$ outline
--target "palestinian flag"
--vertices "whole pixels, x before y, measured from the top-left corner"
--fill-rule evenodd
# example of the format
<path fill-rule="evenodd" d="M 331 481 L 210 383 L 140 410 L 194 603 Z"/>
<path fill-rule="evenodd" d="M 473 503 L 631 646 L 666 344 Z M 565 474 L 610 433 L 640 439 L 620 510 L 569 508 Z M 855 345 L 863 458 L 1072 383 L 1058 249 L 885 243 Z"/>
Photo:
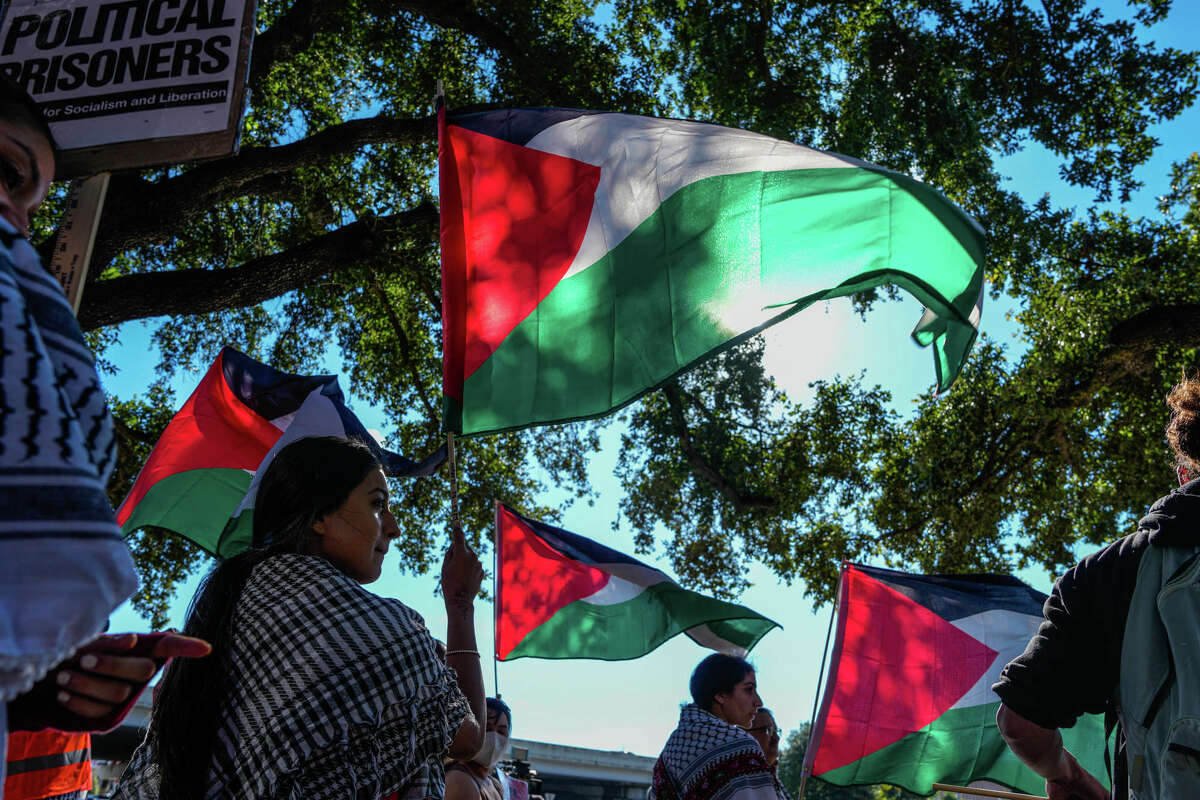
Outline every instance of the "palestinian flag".
<path fill-rule="evenodd" d="M 822 707 L 806 754 L 805 771 L 837 786 L 888 783 L 928 796 L 935 781 L 961 785 L 983 779 L 1041 796 L 1045 781 L 1018 761 L 1003 742 L 994 722 L 1000 699 L 990 690 L 1005 665 L 1022 652 L 1042 621 L 1041 608 L 1047 597 L 1009 575 L 916 575 L 855 565 L 844 565 L 839 589 L 837 633 Z M 1062 731 L 1065 745 L 1093 775 L 1105 776 L 1103 718 L 1085 715 L 1073 728 Z"/>
<path fill-rule="evenodd" d="M 431 475 L 446 457 L 444 447 L 419 464 L 379 447 L 356 416 L 348 409 L 335 376 L 301 376 L 284 373 L 256 361 L 231 348 L 224 347 L 193 394 L 166 427 L 118 511 L 117 522 L 125 536 L 144 526 L 164 527 L 188 539 L 216 557 L 226 558 L 243 550 L 251 544 L 252 512 L 257 480 L 277 451 L 293 440 L 309 436 L 357 437 L 370 445 L 390 477 Z"/>
<path fill-rule="evenodd" d="M 929 185 L 856 159 L 711 124 L 565 109 L 523 109 L 452 115 L 439 110 L 439 173 L 443 283 L 444 384 L 446 428 L 466 435 L 597 416 L 623 405 L 704 359 L 813 303 L 890 283 L 910 291 L 928 308 L 912 335 L 921 345 L 933 345 L 938 386 L 945 390 L 956 377 L 976 335 L 982 304 L 984 235 L 976 223 Z"/>
<path fill-rule="evenodd" d="M 499 556 L 495 628 L 495 657 L 502 661 L 519 658 L 625 660 L 641 657 L 680 633 L 685 633 L 697 644 L 724 652 L 744 654 L 777 624 L 747 608 L 683 589 L 664 573 L 597 542 L 553 526 L 522 517 L 504 505 L 496 503 L 496 540 Z"/>

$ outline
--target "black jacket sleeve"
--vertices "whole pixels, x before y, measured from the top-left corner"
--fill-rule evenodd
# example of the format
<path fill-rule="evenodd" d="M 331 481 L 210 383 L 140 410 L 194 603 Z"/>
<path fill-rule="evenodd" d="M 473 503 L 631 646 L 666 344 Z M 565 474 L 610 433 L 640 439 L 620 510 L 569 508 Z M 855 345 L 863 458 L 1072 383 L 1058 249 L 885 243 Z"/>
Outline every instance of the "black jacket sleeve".
<path fill-rule="evenodd" d="M 1043 609 L 1044 620 L 1024 652 L 1006 666 L 993 689 L 1010 709 L 1044 728 L 1071 727 L 1083 713 L 1102 713 L 1110 707 L 1118 680 L 1124 628 L 1142 554 L 1149 545 L 1148 531 L 1140 530 L 1081 560 L 1058 580 Z"/>

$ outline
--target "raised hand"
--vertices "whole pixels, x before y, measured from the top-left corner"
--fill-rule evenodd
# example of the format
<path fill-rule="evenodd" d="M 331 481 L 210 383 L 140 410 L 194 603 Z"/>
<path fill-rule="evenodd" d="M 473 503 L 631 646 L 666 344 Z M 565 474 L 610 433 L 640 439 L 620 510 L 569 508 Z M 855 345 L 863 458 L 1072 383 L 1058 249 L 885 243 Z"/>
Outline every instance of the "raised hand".
<path fill-rule="evenodd" d="M 461 527 L 456 525 L 452 531 L 452 541 L 444 559 L 441 572 L 441 584 L 444 600 L 448 607 L 465 605 L 470 606 L 479 593 L 484 575 L 483 567 L 477 556 L 468 545 Z"/>

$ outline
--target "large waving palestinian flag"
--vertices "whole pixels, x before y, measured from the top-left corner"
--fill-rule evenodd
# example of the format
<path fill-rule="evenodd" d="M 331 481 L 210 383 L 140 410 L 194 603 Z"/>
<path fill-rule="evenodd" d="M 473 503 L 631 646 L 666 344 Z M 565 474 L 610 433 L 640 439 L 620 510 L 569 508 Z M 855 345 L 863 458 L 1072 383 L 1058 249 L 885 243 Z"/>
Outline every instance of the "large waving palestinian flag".
<path fill-rule="evenodd" d="M 855 565 L 844 565 L 839 591 L 837 633 L 823 702 L 806 756 L 805 768 L 813 776 L 838 785 L 890 783 L 920 794 L 931 794 L 934 781 L 960 785 L 984 779 L 1040 796 L 1046 782 L 1016 759 L 1001 738 L 994 722 L 1000 699 L 990 690 L 1005 665 L 1022 652 L 1039 625 L 1045 596 L 1011 576 L 989 575 L 962 576 L 916 575 Z M 1103 718 L 1085 715 L 1073 728 L 1062 731 L 1065 745 L 1093 775 L 1105 776 Z"/>
<path fill-rule="evenodd" d="M 931 186 L 862 161 L 716 125 L 566 109 L 519 109 L 450 116 L 438 112 L 446 427 L 465 435 L 600 415 L 630 401 L 716 352 L 815 302 L 891 283 L 907 289 L 928 308 L 912 335 L 921 345 L 933 345 L 939 388 L 950 386 L 975 338 L 982 301 L 983 233 L 975 223 Z"/>
<path fill-rule="evenodd" d="M 496 503 L 496 539 L 499 557 L 495 629 L 495 656 L 501 661 L 519 658 L 626 660 L 646 655 L 671 638 L 683 632 L 700 645 L 724 652 L 744 654 L 777 624 L 747 608 L 683 589 L 664 573 L 597 542 L 553 526 L 522 517 L 508 507 Z"/>
<path fill-rule="evenodd" d="M 244 550 L 251 542 L 253 504 L 259 478 L 277 451 L 290 442 L 306 436 L 356 437 L 368 443 L 390 477 L 400 477 L 432 474 L 446 457 L 444 447 L 419 464 L 380 447 L 345 404 L 336 376 L 300 376 L 281 372 L 225 346 L 189 399 L 166 426 L 116 516 L 125 536 L 144 526 L 163 527 L 184 536 L 215 556 L 225 558 Z"/>

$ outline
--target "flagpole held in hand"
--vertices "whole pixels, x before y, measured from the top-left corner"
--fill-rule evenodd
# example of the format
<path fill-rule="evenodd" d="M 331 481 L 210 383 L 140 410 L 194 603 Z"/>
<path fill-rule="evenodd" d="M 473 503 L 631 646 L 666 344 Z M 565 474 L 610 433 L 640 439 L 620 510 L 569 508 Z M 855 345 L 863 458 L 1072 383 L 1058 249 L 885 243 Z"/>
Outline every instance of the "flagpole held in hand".
<path fill-rule="evenodd" d="M 499 563 L 500 525 L 499 521 L 500 509 L 499 501 L 494 501 L 495 507 L 496 523 L 494 527 L 493 556 L 493 633 L 494 640 L 493 651 L 494 685 L 495 695 L 497 699 L 501 698 L 498 680 L 498 648 L 495 643 L 498 642 L 498 623 L 500 611 L 500 582 Z"/>
<path fill-rule="evenodd" d="M 832 606 L 822 660 L 818 675 L 818 680 L 810 722 L 810 729 L 808 742 L 806 746 L 806 756 L 801 776 L 801 782 L 798 794 L 798 800 L 803 800 L 805 789 L 812 770 L 812 759 L 811 746 L 813 741 L 815 728 L 815 721 L 820 701 L 831 636 L 838 609 L 837 598 L 836 594 Z"/>
<path fill-rule="evenodd" d="M 449 468 L 450 484 L 451 524 L 453 530 L 460 527 L 460 521 L 456 456 L 454 432 L 447 432 L 447 460 Z"/>

